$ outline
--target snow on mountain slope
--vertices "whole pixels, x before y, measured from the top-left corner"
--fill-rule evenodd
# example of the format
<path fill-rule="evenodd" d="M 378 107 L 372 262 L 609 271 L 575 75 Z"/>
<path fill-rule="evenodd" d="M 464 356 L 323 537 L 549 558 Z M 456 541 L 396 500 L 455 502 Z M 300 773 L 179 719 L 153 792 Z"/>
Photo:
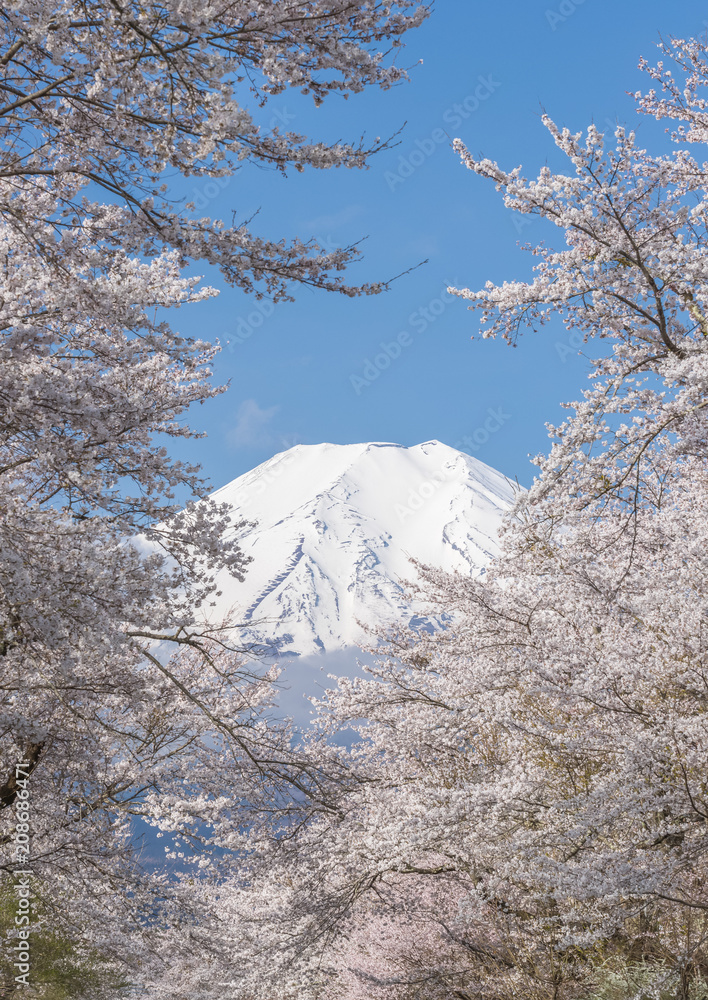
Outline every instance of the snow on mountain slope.
<path fill-rule="evenodd" d="M 502 517 L 513 501 L 512 485 L 504 476 L 477 460 L 434 440 L 411 448 L 388 443 L 299 445 L 278 455 L 217 491 L 213 497 L 232 506 L 235 518 L 257 522 L 255 527 L 238 532 L 244 552 L 254 558 L 241 585 L 224 573 L 215 618 L 232 609 L 246 626 L 244 639 L 268 646 L 270 652 L 298 656 L 359 645 L 365 636 L 356 619 L 371 625 L 410 621 L 415 612 L 405 601 L 402 582 L 415 576 L 410 557 L 451 570 L 479 574 L 496 550 L 496 536 Z"/>

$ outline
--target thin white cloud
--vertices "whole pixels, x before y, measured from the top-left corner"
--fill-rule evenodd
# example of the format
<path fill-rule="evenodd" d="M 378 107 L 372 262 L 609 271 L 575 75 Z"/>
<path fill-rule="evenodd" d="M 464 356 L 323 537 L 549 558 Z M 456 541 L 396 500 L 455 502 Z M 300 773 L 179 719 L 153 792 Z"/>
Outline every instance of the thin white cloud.
<path fill-rule="evenodd" d="M 364 211 L 363 205 L 357 204 L 351 204 L 337 212 L 316 217 L 307 221 L 306 225 L 313 233 L 328 233 L 338 229 L 360 217 Z"/>
<path fill-rule="evenodd" d="M 234 448 L 251 447 L 261 447 L 273 443 L 273 437 L 269 430 L 268 426 L 279 409 L 278 405 L 262 409 L 254 399 L 248 399 L 241 403 L 237 411 L 235 427 L 228 433 L 228 441 Z"/>

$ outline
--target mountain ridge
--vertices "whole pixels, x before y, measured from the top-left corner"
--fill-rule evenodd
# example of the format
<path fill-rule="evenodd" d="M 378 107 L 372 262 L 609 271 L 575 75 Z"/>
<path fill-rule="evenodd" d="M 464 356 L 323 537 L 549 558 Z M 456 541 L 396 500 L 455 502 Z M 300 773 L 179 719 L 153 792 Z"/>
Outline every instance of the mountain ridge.
<path fill-rule="evenodd" d="M 211 494 L 214 500 L 228 504 L 233 510 L 232 524 L 244 519 L 257 524 L 234 530 L 245 553 L 253 557 L 243 584 L 237 584 L 225 574 L 218 580 L 223 590 L 213 613 L 224 615 L 235 607 L 242 607 L 243 639 L 274 656 L 301 656 L 359 645 L 365 637 L 357 618 L 373 626 L 407 622 L 416 612 L 405 599 L 403 581 L 414 575 L 410 559 L 479 575 L 497 550 L 496 537 L 504 514 L 513 503 L 515 488 L 502 474 L 474 458 L 435 440 L 409 447 L 384 441 L 347 445 L 298 445 L 277 455 Z"/>

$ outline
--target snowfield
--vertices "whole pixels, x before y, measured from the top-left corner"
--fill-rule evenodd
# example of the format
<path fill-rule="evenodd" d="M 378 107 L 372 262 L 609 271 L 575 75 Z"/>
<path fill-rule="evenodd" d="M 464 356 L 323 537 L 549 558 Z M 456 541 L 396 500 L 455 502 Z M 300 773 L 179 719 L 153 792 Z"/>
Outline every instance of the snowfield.
<path fill-rule="evenodd" d="M 244 639 L 262 646 L 272 655 L 302 656 L 360 645 L 366 640 L 360 621 L 372 626 L 408 621 L 417 613 L 404 596 L 404 581 L 416 577 L 410 559 L 478 576 L 497 549 L 496 540 L 502 517 L 513 502 L 515 486 L 500 473 L 472 457 L 434 440 L 411 447 L 387 443 L 299 445 L 276 456 L 215 492 L 214 499 L 231 505 L 235 522 L 246 517 L 254 526 L 238 533 L 245 554 L 253 557 L 243 585 L 223 573 L 222 592 L 213 613 L 217 619 L 232 608 L 244 624 Z"/>

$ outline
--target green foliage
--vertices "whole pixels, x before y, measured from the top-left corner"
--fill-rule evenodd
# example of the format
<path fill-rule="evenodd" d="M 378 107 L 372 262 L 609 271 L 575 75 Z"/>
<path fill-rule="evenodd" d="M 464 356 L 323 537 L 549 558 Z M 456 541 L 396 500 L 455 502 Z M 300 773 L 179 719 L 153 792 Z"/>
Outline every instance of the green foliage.
<path fill-rule="evenodd" d="M 29 1000 L 103 1000 L 119 1000 L 128 995 L 128 985 L 121 977 L 116 967 L 94 949 L 83 947 L 61 930 L 56 916 L 42 900 L 36 886 L 31 902 L 31 919 L 29 988 L 14 981 L 18 971 L 13 964 L 15 960 L 12 949 L 17 941 L 16 936 L 9 937 L 16 930 L 15 919 L 19 907 L 12 880 L 6 878 L 0 886 L 0 938 L 3 942 L 0 957 L 0 997 L 20 996 Z"/>
<path fill-rule="evenodd" d="M 708 982 L 701 976 L 692 976 L 683 981 L 680 973 L 661 964 L 638 963 L 612 969 L 605 967 L 597 971 L 594 977 L 594 984 L 587 996 L 587 1000 L 708 1000 Z"/>

